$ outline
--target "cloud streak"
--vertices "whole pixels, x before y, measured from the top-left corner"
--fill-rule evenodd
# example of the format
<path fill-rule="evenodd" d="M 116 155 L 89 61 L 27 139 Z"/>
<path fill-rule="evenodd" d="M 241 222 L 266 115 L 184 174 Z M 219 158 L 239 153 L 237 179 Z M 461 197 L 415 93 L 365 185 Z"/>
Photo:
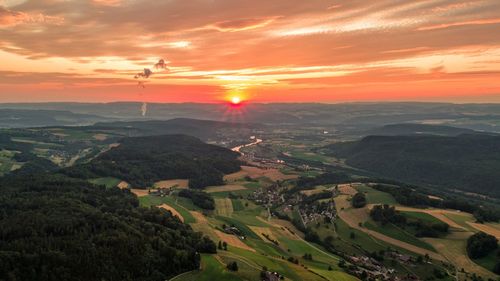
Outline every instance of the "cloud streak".
<path fill-rule="evenodd" d="M 405 85 L 424 91 L 430 96 L 450 95 L 451 91 L 467 91 L 471 94 L 500 94 L 500 87 L 493 77 L 500 69 L 500 39 L 498 35 L 500 2 L 493 0 L 352 1 L 244 0 L 189 1 L 103 0 L 79 1 L 77 10 L 74 1 L 28 0 L 0 8 L 0 70 L 18 74 L 24 71 L 30 74 L 22 78 L 9 77 L 15 81 L 25 81 L 25 86 L 0 78 L 0 92 L 9 91 L 15 93 L 14 83 L 20 89 L 30 89 L 34 98 L 39 93 L 48 94 L 38 86 L 79 90 L 70 92 L 76 99 L 95 98 L 94 91 L 102 89 L 102 99 L 117 98 L 116 91 L 105 85 L 105 81 L 122 86 L 139 81 L 148 81 L 148 87 L 141 91 L 157 98 L 163 93 L 167 98 L 215 101 L 233 89 L 246 91 L 258 100 L 274 101 L 301 100 L 298 93 L 303 92 L 304 97 L 324 101 L 344 100 L 350 92 L 352 100 L 395 99 L 409 99 L 409 94 L 396 95 L 396 89 Z M 170 91 L 190 89 L 191 97 Z M 151 63 L 162 57 L 168 59 L 156 67 Z M 149 69 L 154 75 L 141 71 L 136 81 L 132 78 L 142 69 Z"/>

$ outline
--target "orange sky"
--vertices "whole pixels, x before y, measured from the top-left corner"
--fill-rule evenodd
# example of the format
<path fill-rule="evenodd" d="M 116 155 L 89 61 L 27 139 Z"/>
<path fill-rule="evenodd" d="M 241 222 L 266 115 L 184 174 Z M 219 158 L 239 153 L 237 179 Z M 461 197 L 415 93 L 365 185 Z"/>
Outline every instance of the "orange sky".
<path fill-rule="evenodd" d="M 500 102 L 500 0 L 470 0 L 462 1 L 440 0 L 404 1 L 382 0 L 373 1 L 359 0 L 180 0 L 160 1 L 138 0 L 0 0 L 0 102 L 67 101 L 109 101 L 126 100 L 164 102 L 217 102 L 236 94 L 252 102 L 333 102 L 356 101 L 401 101 Z M 153 75 L 144 81 L 145 88 L 139 87 L 133 76 L 145 68 L 151 68 Z M 167 62 L 167 70 L 152 67 L 161 57 Z"/>

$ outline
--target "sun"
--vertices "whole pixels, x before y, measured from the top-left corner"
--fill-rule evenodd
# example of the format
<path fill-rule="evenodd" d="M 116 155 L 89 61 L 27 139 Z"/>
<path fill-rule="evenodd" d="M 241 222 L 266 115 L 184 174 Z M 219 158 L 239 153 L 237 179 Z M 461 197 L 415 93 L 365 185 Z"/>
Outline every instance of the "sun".
<path fill-rule="evenodd" d="M 232 96 L 231 99 L 231 103 L 234 105 L 239 105 L 241 102 L 241 98 L 238 96 Z"/>

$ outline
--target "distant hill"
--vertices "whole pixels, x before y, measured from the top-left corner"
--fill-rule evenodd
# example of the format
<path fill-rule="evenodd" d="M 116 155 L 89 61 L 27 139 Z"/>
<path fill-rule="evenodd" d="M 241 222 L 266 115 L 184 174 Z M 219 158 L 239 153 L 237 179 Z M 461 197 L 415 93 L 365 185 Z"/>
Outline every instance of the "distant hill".
<path fill-rule="evenodd" d="M 213 145 L 209 145 L 194 137 L 182 135 L 165 135 L 161 136 L 135 137 L 123 139 L 118 147 L 113 148 L 94 159 L 89 163 L 74 166 L 62 171 L 68 175 L 81 178 L 104 177 L 112 176 L 127 181 L 135 187 L 142 188 L 150 187 L 157 181 L 171 179 L 189 179 L 189 187 L 194 188 L 202 188 L 206 186 L 223 184 L 223 174 L 239 171 L 241 162 L 236 158 L 240 155 L 228 149 Z"/>
<path fill-rule="evenodd" d="M 459 128 L 450 126 L 438 125 L 421 124 L 409 123 L 404 123 L 402 124 L 396 124 L 386 125 L 381 127 L 366 131 L 365 135 L 380 135 L 384 136 L 411 135 L 433 135 L 452 136 L 456 136 L 467 133 L 471 134 L 477 132 L 471 129 Z"/>
<path fill-rule="evenodd" d="M 79 114 L 68 111 L 52 110 L 35 110 L 13 109 L 0 109 L 0 128 L 19 128 L 32 127 L 53 126 L 76 125 L 85 125 L 92 124 L 99 121 L 112 120 L 112 119 L 90 114 Z"/>
<path fill-rule="evenodd" d="M 251 124 L 224 122 L 218 121 L 183 118 L 175 118 L 177 119 L 165 120 L 133 121 L 106 122 L 96 123 L 96 124 L 87 128 L 97 130 L 110 130 L 121 131 L 122 134 L 127 134 L 131 136 L 149 136 L 156 135 L 181 134 L 193 136 L 204 139 L 216 136 L 217 130 L 221 129 L 236 128 L 240 129 L 245 128 L 252 128 L 256 126 Z"/>
<path fill-rule="evenodd" d="M 345 158 L 348 165 L 374 172 L 382 176 L 412 183 L 441 186 L 500 197 L 500 136 L 465 134 L 454 137 L 444 136 L 369 136 L 358 141 L 334 144 L 326 147 L 330 154 L 340 158 Z"/>

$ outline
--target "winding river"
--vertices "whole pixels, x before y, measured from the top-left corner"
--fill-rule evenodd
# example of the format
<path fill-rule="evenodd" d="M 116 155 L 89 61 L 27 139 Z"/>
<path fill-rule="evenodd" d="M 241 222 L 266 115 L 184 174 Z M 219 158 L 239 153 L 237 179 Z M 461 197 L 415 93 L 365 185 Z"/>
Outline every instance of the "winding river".
<path fill-rule="evenodd" d="M 255 145 L 262 142 L 264 140 L 256 138 L 253 142 L 246 144 L 238 146 L 235 147 L 230 150 L 240 153 L 242 155 L 244 155 L 245 154 L 240 151 L 242 148 L 250 146 Z"/>

